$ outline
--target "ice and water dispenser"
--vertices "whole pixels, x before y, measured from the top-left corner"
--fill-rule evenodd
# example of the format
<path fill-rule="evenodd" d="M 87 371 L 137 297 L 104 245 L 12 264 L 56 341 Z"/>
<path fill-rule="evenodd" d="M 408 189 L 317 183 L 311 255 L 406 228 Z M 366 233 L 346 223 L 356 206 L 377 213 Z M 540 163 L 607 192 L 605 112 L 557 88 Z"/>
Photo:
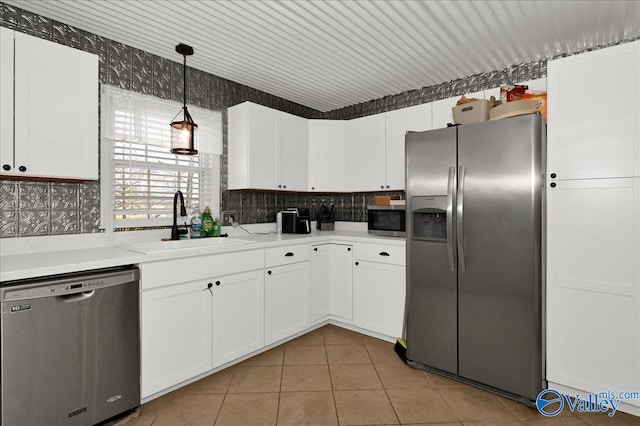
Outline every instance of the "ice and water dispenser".
<path fill-rule="evenodd" d="M 443 196 L 413 196 L 411 199 L 413 228 L 411 237 L 417 240 L 421 240 L 441 242 L 446 242 L 447 236 L 447 210 L 446 212 L 447 195 Z"/>

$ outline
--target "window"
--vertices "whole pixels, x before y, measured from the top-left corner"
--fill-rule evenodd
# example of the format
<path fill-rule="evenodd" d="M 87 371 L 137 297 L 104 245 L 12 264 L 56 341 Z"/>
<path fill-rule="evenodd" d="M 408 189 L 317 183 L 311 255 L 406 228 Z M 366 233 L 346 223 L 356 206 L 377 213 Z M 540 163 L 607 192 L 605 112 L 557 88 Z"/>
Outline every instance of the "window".
<path fill-rule="evenodd" d="M 183 192 L 188 212 L 199 206 L 202 210 L 206 205 L 210 207 L 213 215 L 217 216 L 219 208 L 219 179 L 221 144 L 221 113 L 193 107 L 188 107 L 198 126 L 197 147 L 199 154 L 195 156 L 174 155 L 170 151 L 170 122 L 183 105 L 177 103 L 103 85 L 101 95 L 101 187 L 103 228 L 169 225 L 172 221 L 174 193 L 179 189 Z"/>

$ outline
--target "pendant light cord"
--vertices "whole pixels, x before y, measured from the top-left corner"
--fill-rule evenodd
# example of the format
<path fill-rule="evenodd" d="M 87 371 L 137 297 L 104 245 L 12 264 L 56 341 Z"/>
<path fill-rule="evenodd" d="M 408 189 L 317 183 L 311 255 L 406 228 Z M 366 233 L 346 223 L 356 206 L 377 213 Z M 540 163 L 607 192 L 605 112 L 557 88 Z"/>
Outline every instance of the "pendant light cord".
<path fill-rule="evenodd" d="M 187 94 L 186 90 L 187 90 L 186 64 L 186 55 L 187 54 L 183 55 L 183 107 L 185 114 L 185 121 L 187 112 L 186 107 L 186 100 Z"/>

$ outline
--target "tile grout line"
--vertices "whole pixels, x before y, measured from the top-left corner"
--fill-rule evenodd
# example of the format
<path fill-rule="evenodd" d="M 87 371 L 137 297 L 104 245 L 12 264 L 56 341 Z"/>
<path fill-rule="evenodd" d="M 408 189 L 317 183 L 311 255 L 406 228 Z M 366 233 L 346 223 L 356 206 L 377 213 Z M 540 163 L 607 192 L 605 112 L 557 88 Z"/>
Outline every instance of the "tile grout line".
<path fill-rule="evenodd" d="M 332 397 L 334 405 L 336 419 L 336 423 L 340 426 L 340 421 L 338 413 L 336 400 L 335 397 L 335 391 L 331 373 L 331 369 L 329 363 L 327 348 L 326 340 L 324 334 L 324 330 L 322 333 L 323 342 L 323 346 L 325 351 L 325 355 L 327 359 L 327 369 L 329 373 L 329 377 L 331 385 L 331 389 Z"/>
<path fill-rule="evenodd" d="M 282 361 L 280 367 L 281 371 L 280 376 L 280 382 L 278 396 L 278 401 L 276 409 L 276 419 L 275 424 L 276 426 L 278 425 L 279 415 L 279 409 L 281 400 L 282 392 L 282 387 L 284 371 L 284 362 L 286 349 L 284 345 L 286 344 L 282 344 L 283 348 L 282 353 Z"/>
<path fill-rule="evenodd" d="M 376 367 L 370 352 L 369 353 L 369 349 L 366 344 L 363 343 L 364 345 L 369 357 L 371 361 L 371 363 L 381 384 L 386 397 L 393 411 L 397 421 L 399 425 L 402 425 L 395 407 L 392 402 L 387 391 L 387 389 Z"/>
<path fill-rule="evenodd" d="M 236 364 L 233 367 L 233 373 L 232 373 L 228 384 L 226 385 L 224 394 L 223 399 L 221 403 L 213 423 L 213 426 L 215 426 L 216 423 L 222 411 L 222 408 L 224 404 L 227 399 L 229 389 L 234 378 L 238 368 Z M 213 373 L 216 374 L 218 373 Z"/>

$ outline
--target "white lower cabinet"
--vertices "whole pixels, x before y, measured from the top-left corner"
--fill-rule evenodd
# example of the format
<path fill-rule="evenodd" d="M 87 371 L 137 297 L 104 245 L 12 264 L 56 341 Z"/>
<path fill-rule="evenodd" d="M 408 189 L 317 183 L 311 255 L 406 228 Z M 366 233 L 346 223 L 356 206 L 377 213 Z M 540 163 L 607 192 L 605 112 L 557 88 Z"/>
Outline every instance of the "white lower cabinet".
<path fill-rule="evenodd" d="M 311 266 L 309 261 L 268 268 L 265 277 L 265 345 L 271 344 L 308 328 L 310 321 L 310 309 L 309 305 L 310 297 Z"/>
<path fill-rule="evenodd" d="M 355 326 L 391 337 L 401 337 L 403 325 L 406 287 L 405 278 L 405 246 L 390 246 L 375 244 L 360 244 L 354 247 L 356 261 L 354 262 L 353 271 L 354 318 Z"/>
<path fill-rule="evenodd" d="M 384 264 L 364 261 L 359 261 L 355 263 L 354 274 L 354 291 L 355 309 L 354 316 L 355 324 L 359 327 L 389 336 L 401 337 L 402 333 L 405 297 L 405 270 L 404 266 Z"/>
<path fill-rule="evenodd" d="M 218 366 L 264 347 L 264 249 L 239 252 L 189 257 L 141 264 L 141 397 L 146 398 L 205 373 Z"/>
<path fill-rule="evenodd" d="M 149 396 L 210 370 L 212 366 L 212 308 L 211 295 L 207 290 L 207 280 L 199 280 L 190 282 L 143 291 L 141 299 L 141 398 Z"/>
<path fill-rule="evenodd" d="M 331 263 L 331 244 L 312 246 L 311 275 L 311 322 L 316 321 L 324 318 L 328 316 L 330 311 L 330 279 L 331 275 L 330 271 Z"/>
<path fill-rule="evenodd" d="M 547 377 L 550 382 L 587 392 L 600 392 L 604 390 L 625 391 L 640 389 L 640 268 L 640 177 L 635 178 L 560 180 L 547 188 Z M 632 405 L 640 405 L 640 399 L 623 401 Z"/>
<path fill-rule="evenodd" d="M 213 298 L 213 366 L 218 366 L 264 347 L 264 272 L 259 270 L 217 278 L 212 288 Z"/>
<path fill-rule="evenodd" d="M 311 321 L 317 321 L 330 315 L 348 320 L 353 320 L 353 291 L 352 268 L 352 246 L 340 244 L 325 244 L 314 246 L 312 251 L 311 278 Z"/>
<path fill-rule="evenodd" d="M 309 329 L 312 324 L 333 319 L 376 333 L 392 337 L 400 336 L 402 331 L 405 289 L 404 246 L 360 243 L 354 244 L 329 243 L 313 246 L 306 244 L 287 245 L 264 249 L 189 257 L 141 264 L 141 398 L 146 399 L 261 349 Z"/>
<path fill-rule="evenodd" d="M 330 245 L 330 278 L 329 282 L 330 300 L 330 315 L 348 320 L 353 320 L 353 253 L 352 246 L 342 245 Z"/>
<path fill-rule="evenodd" d="M 269 345 L 308 328 L 310 323 L 311 313 L 311 246 L 304 244 L 270 248 L 265 250 L 265 290 L 264 315 L 265 345 Z"/>

